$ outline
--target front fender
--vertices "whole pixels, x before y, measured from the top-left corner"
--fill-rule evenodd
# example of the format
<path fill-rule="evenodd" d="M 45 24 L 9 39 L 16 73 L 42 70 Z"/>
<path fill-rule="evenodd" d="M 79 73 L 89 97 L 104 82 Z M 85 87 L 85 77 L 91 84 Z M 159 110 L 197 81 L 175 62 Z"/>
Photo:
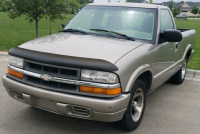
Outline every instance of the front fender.
<path fill-rule="evenodd" d="M 133 85 L 139 76 L 145 72 L 150 71 L 152 75 L 153 73 L 154 75 L 153 71 L 153 67 L 151 65 L 147 64 L 146 64 L 144 65 L 143 65 L 136 69 L 131 76 L 125 89 L 125 92 L 127 92 L 131 91 Z M 152 86 L 154 84 L 151 84 L 151 88 Z"/>

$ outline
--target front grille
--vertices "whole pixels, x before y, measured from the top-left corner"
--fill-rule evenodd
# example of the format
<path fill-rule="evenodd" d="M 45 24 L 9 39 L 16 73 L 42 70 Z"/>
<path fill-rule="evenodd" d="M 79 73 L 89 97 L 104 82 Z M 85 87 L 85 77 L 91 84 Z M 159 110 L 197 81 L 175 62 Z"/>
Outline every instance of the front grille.
<path fill-rule="evenodd" d="M 24 79 L 26 82 L 27 83 L 33 84 L 37 86 L 47 88 L 53 90 L 61 91 L 62 92 L 66 92 L 68 90 L 78 91 L 79 90 L 79 86 L 75 85 L 74 85 L 63 83 L 49 81 L 45 81 L 39 78 L 31 77 L 33 76 L 28 76 L 26 75 Z"/>
<path fill-rule="evenodd" d="M 66 67 L 50 65 L 36 62 L 25 60 L 24 63 L 24 70 L 40 74 L 46 74 L 55 77 L 67 79 L 78 80 L 80 79 L 80 69 Z M 28 84 L 46 89 L 62 92 L 75 91 L 79 91 L 79 86 L 75 85 L 58 82 L 49 81 L 45 81 L 40 78 L 32 77 L 33 76 L 24 75 L 24 77 L 23 81 Z"/>
<path fill-rule="evenodd" d="M 65 67 L 56 66 L 44 64 L 34 62 L 30 61 L 25 61 L 25 68 L 24 68 L 25 70 L 41 74 L 47 74 L 55 77 L 64 78 L 78 80 L 80 76 L 80 69 L 77 69 Z"/>

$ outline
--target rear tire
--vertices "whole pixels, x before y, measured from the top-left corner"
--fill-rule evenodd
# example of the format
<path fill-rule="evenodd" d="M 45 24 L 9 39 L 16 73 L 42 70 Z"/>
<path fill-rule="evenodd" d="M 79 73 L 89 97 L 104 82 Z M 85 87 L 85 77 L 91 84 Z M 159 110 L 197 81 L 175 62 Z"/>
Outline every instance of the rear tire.
<path fill-rule="evenodd" d="M 184 81 L 186 73 L 187 65 L 187 61 L 186 58 L 180 70 L 171 78 L 171 82 L 174 84 L 182 84 Z"/>
<path fill-rule="evenodd" d="M 131 95 L 129 103 L 126 111 L 123 117 L 123 119 L 117 122 L 116 123 L 117 127 L 118 127 L 125 130 L 130 131 L 135 130 L 140 124 L 143 117 L 144 111 L 145 111 L 146 101 L 146 90 L 144 82 L 142 80 L 138 79 L 134 84 L 131 91 Z"/>

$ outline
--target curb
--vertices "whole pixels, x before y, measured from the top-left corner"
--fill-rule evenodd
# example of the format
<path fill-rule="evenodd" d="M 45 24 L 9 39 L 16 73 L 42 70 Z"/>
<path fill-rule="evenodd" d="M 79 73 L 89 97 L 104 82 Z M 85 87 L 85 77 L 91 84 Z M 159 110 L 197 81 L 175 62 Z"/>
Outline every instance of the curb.
<path fill-rule="evenodd" d="M 200 71 L 196 70 L 187 69 L 186 75 L 185 79 L 188 80 L 196 81 L 200 81 Z"/>
<path fill-rule="evenodd" d="M 186 75 L 185 79 L 187 80 L 200 81 L 200 71 L 196 70 L 187 69 Z M 8 52 L 0 52 L 0 57 L 8 57 Z"/>
<path fill-rule="evenodd" d="M 8 57 L 8 52 L 0 52 L 0 56 L 3 57 Z"/>

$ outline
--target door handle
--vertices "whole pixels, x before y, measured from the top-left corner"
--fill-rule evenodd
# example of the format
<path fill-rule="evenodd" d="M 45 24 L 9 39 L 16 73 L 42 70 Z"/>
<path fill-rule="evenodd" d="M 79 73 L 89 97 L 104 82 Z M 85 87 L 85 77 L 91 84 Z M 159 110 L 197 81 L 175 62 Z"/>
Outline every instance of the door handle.
<path fill-rule="evenodd" d="M 179 47 L 179 44 L 177 42 L 176 44 L 176 49 L 180 48 Z"/>

